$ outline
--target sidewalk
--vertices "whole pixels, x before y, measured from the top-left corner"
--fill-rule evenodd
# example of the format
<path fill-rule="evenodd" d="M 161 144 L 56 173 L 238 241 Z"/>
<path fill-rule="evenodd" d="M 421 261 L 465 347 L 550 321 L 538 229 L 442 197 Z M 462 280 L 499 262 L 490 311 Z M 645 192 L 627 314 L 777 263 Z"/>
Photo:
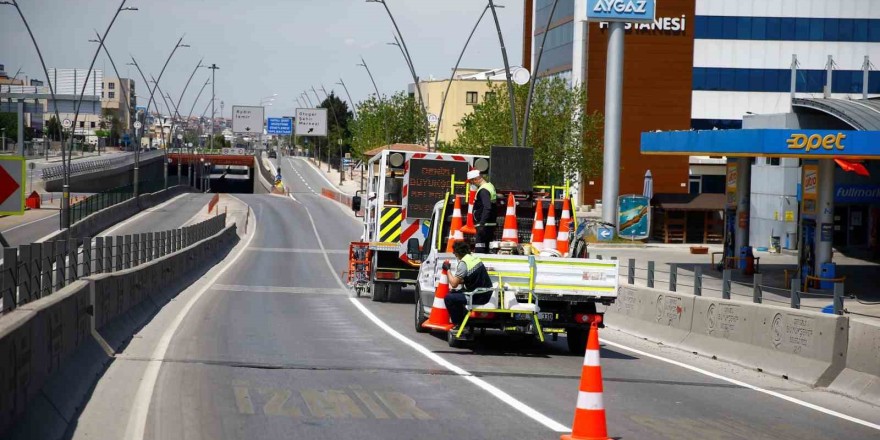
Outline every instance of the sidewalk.
<path fill-rule="evenodd" d="M 226 225 L 228 226 L 234 223 L 237 225 L 237 234 L 244 237 L 246 224 L 251 228 L 254 219 L 250 214 L 248 205 L 236 197 L 226 194 L 220 194 L 219 200 L 214 209 L 209 214 L 207 208 L 207 204 L 183 226 L 199 223 L 222 213 L 227 213 Z"/>

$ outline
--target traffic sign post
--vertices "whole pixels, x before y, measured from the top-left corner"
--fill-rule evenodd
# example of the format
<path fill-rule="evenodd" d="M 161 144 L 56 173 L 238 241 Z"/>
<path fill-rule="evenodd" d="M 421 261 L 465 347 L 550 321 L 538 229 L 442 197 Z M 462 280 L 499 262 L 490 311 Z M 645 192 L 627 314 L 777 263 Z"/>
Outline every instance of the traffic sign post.
<path fill-rule="evenodd" d="M 320 137 L 327 137 L 327 109 L 320 108 L 314 109 L 304 109 L 300 108 L 296 110 L 296 135 L 301 137 L 305 136 Z"/>
<path fill-rule="evenodd" d="M 291 135 L 293 131 L 293 120 L 289 118 L 268 118 L 267 123 L 267 133 L 275 135 Z"/>
<path fill-rule="evenodd" d="M 261 135 L 263 130 L 264 114 L 264 108 L 252 106 L 233 106 L 232 131 L 237 134 L 254 134 Z"/>
<path fill-rule="evenodd" d="M 25 207 L 25 188 L 23 184 L 26 174 L 26 169 L 25 158 L 18 156 L 13 157 L 4 157 L 0 158 L 0 215 L 23 215 Z"/>

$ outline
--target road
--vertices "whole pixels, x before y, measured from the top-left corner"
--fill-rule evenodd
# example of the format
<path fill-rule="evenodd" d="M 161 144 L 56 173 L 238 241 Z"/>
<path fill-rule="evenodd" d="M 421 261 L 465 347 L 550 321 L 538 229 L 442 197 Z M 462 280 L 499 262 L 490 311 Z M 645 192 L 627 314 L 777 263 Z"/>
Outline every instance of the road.
<path fill-rule="evenodd" d="M 254 210 L 256 228 L 228 258 L 174 300 L 140 331 L 99 380 L 86 407 L 72 429 L 71 438 L 224 439 L 330 438 L 437 439 L 553 438 L 570 426 L 583 358 L 567 354 L 563 338 L 542 345 L 492 337 L 465 349 L 451 349 L 438 335 L 416 334 L 412 328 L 412 303 L 374 303 L 366 298 L 351 298 L 337 278 L 346 265 L 348 242 L 360 236 L 360 225 L 338 205 L 316 194 L 327 183 L 303 160 L 283 158 L 279 163 L 294 199 L 275 195 L 238 195 Z M 602 357 L 609 430 L 612 436 L 633 439 L 778 439 L 877 438 L 878 430 L 831 414 L 832 410 L 878 423 L 876 408 L 651 344 L 606 329 Z M 753 384 L 754 388 L 731 383 L 725 376 Z M 806 407 L 793 398 L 819 405 L 819 410 Z M 700 367 L 714 376 L 692 370 Z"/>

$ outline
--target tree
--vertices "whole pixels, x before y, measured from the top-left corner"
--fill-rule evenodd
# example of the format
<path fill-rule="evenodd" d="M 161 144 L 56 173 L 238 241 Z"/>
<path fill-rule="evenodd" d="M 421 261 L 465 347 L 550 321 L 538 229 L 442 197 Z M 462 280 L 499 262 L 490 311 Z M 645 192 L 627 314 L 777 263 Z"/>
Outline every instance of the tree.
<path fill-rule="evenodd" d="M 51 116 L 44 129 L 46 136 L 52 140 L 59 141 L 61 140 L 62 128 L 60 123 L 55 116 Z"/>
<path fill-rule="evenodd" d="M 10 112 L 2 112 L 0 115 L 0 129 L 5 129 L 5 135 L 7 139 L 9 143 L 11 138 L 13 142 L 17 139 L 18 131 L 17 114 Z"/>
<path fill-rule="evenodd" d="M 582 179 L 600 176 L 601 172 L 602 155 L 601 142 L 603 119 L 598 112 L 590 114 L 586 109 L 587 98 L 585 89 L 579 86 L 570 86 L 563 78 L 541 79 L 536 85 L 530 117 L 528 145 L 535 150 L 534 177 L 537 183 L 547 185 L 575 184 L 578 174 Z M 440 151 L 487 155 L 492 145 L 513 145 L 512 139 L 509 97 L 504 85 L 496 85 L 493 92 L 487 93 L 483 102 L 475 106 L 473 113 L 466 115 L 458 125 L 457 138 L 453 143 L 440 145 Z M 515 86 L 515 103 L 519 127 L 522 127 L 522 119 L 528 92 L 528 85 Z"/>
<path fill-rule="evenodd" d="M 357 157 L 362 157 L 363 153 L 379 146 L 397 143 L 423 144 L 427 142 L 425 127 L 426 118 L 423 109 L 415 98 L 401 91 L 389 98 L 385 98 L 381 101 L 372 96 L 366 100 L 357 104 L 358 112 L 358 118 L 352 121 L 350 127 L 352 138 L 352 151 Z"/>
<path fill-rule="evenodd" d="M 351 151 L 351 133 L 349 129 L 350 122 L 353 117 L 352 113 L 349 109 L 347 103 L 343 101 L 332 91 L 327 97 L 318 107 L 328 109 L 328 137 L 320 143 L 330 149 L 331 163 L 338 155 Z M 339 145 L 340 139 L 342 142 L 341 152 Z M 323 157 L 326 157 L 326 148 Z"/>

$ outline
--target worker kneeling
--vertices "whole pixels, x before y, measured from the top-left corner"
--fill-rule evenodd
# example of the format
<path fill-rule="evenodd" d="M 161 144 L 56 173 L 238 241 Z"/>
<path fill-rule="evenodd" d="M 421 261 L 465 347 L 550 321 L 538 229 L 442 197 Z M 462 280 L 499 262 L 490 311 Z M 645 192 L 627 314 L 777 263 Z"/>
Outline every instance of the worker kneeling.
<path fill-rule="evenodd" d="M 472 254 L 469 246 L 466 242 L 460 241 L 454 244 L 453 252 L 458 261 L 455 270 L 450 272 L 448 276 L 450 288 L 455 289 L 462 287 L 464 290 L 452 291 L 447 294 L 445 300 L 446 308 L 455 327 L 451 332 L 458 332 L 459 328 L 467 315 L 468 295 L 472 295 L 472 305 L 482 305 L 487 303 L 491 300 L 493 285 L 491 279 L 481 259 Z M 449 270 L 449 262 L 444 262 L 444 268 Z"/>

